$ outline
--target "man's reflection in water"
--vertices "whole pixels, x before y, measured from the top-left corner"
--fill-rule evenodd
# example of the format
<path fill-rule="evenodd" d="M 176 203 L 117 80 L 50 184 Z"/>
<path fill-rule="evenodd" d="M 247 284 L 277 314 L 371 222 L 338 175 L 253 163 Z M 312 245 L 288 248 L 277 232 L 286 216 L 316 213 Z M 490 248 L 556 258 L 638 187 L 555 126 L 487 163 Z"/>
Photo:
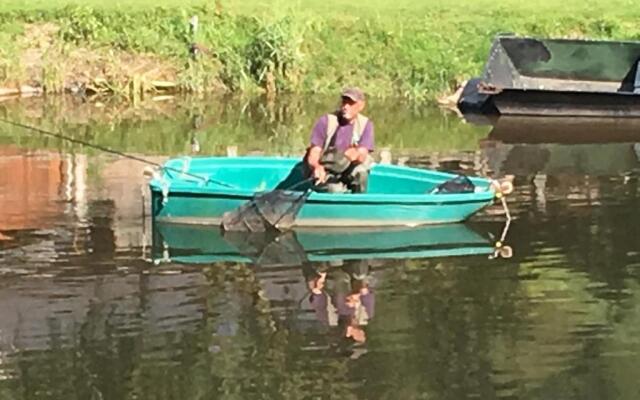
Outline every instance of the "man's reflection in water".
<path fill-rule="evenodd" d="M 368 260 L 357 260 L 355 261 L 339 261 L 328 264 L 304 264 L 303 271 L 310 294 L 308 300 L 315 312 L 317 318 L 322 324 L 333 328 L 341 338 L 346 339 L 342 342 L 348 345 L 352 344 L 359 345 L 366 343 L 366 333 L 365 328 L 374 314 L 374 292 L 371 286 L 370 266 Z"/>

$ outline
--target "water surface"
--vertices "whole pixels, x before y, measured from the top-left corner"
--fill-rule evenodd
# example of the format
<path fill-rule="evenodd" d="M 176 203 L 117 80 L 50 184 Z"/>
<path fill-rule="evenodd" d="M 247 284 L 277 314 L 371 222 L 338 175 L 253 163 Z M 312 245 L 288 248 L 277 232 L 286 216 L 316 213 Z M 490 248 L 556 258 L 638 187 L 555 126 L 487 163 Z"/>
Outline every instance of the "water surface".
<path fill-rule="evenodd" d="M 557 129 L 551 138 L 541 127 L 535 140 L 516 139 L 524 131 L 535 131 L 535 121 L 489 126 L 470 125 L 451 114 L 392 103 L 371 104 L 369 113 L 377 123 L 377 147 L 390 149 L 394 162 L 488 176 L 515 175 L 516 191 L 508 200 L 513 219 L 504 242 L 514 250 L 511 258 L 494 257 L 493 250 L 503 231 L 504 217 L 499 206 L 490 208 L 463 226 L 415 231 L 351 233 L 347 235 L 298 233 L 276 241 L 229 240 L 210 230 L 153 226 L 144 208 L 148 195 L 140 163 L 4 125 L 0 129 L 0 230 L 8 239 L 0 241 L 0 397 L 13 399 L 326 398 L 637 399 L 640 393 L 635 367 L 640 361 L 640 270 L 638 174 L 640 149 L 633 134 L 615 135 L 607 131 L 572 130 L 572 139 L 561 136 L 568 128 Z M 169 156 L 236 153 L 301 154 L 314 118 L 334 105 L 331 98 L 308 103 L 296 98 L 275 104 L 219 99 L 148 102 L 134 108 L 60 98 L 0 103 L 0 115 L 160 162 Z M 356 318 L 340 305 L 331 318 L 322 301 L 332 297 L 336 303 L 356 302 L 359 312 Z M 313 295 L 308 289 L 326 272 L 325 288 Z"/>

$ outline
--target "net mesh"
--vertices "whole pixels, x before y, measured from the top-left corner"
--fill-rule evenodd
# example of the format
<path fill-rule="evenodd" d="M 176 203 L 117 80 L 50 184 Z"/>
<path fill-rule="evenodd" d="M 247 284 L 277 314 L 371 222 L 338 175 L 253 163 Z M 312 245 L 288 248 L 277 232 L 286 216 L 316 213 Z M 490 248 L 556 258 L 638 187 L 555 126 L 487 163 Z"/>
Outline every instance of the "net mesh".
<path fill-rule="evenodd" d="M 282 232 L 262 232 L 230 231 L 224 233 L 224 239 L 229 243 L 236 247 L 240 253 L 250 258 L 255 265 L 264 266 L 297 266 L 302 265 L 308 262 L 307 256 L 304 249 L 297 239 L 294 231 Z"/>
<path fill-rule="evenodd" d="M 226 231 L 257 232 L 264 232 L 273 230 L 278 231 L 282 231 L 290 229 L 293 225 L 298 214 L 306 199 L 310 193 L 310 189 L 301 192 L 299 191 L 277 190 L 257 195 L 250 201 L 235 209 L 224 214 L 222 220 L 222 228 Z"/>

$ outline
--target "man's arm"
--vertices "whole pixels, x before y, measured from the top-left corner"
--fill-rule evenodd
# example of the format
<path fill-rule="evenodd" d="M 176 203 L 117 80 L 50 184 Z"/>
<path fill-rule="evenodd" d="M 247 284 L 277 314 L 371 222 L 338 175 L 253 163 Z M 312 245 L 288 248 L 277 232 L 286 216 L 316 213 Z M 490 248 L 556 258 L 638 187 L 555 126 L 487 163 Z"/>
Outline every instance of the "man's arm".
<path fill-rule="evenodd" d="M 318 183 L 323 183 L 326 179 L 326 172 L 324 168 L 320 163 L 326 138 L 326 133 L 328 121 L 326 116 L 322 116 L 316 123 L 312 131 L 311 140 L 310 139 L 311 144 L 307 154 L 307 164 L 313 170 L 313 175 Z"/>
<path fill-rule="evenodd" d="M 323 150 L 321 147 L 317 146 L 313 146 L 308 150 L 307 159 L 307 163 L 310 168 L 314 169 L 323 166 L 320 164 L 320 160 L 322 155 Z"/>
<path fill-rule="evenodd" d="M 313 146 L 308 150 L 307 159 L 307 164 L 311 169 L 316 182 L 317 183 L 323 183 L 326 181 L 327 175 L 325 168 L 321 165 L 320 161 L 323 151 L 323 149 L 317 146 Z"/>

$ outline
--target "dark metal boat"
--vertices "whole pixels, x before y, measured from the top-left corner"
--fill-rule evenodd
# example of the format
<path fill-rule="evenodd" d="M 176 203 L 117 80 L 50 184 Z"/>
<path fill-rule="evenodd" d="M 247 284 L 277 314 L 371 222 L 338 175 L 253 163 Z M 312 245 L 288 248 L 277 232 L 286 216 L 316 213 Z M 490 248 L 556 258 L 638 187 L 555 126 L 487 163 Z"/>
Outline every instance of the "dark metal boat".
<path fill-rule="evenodd" d="M 496 112 L 502 115 L 589 116 L 628 117 L 640 117 L 640 72 L 637 67 L 640 60 L 640 42 L 563 39 L 543 39 L 509 36 L 498 36 L 493 43 L 482 76 L 477 80 L 470 80 L 457 104 L 462 112 L 475 109 L 482 113 Z"/>

